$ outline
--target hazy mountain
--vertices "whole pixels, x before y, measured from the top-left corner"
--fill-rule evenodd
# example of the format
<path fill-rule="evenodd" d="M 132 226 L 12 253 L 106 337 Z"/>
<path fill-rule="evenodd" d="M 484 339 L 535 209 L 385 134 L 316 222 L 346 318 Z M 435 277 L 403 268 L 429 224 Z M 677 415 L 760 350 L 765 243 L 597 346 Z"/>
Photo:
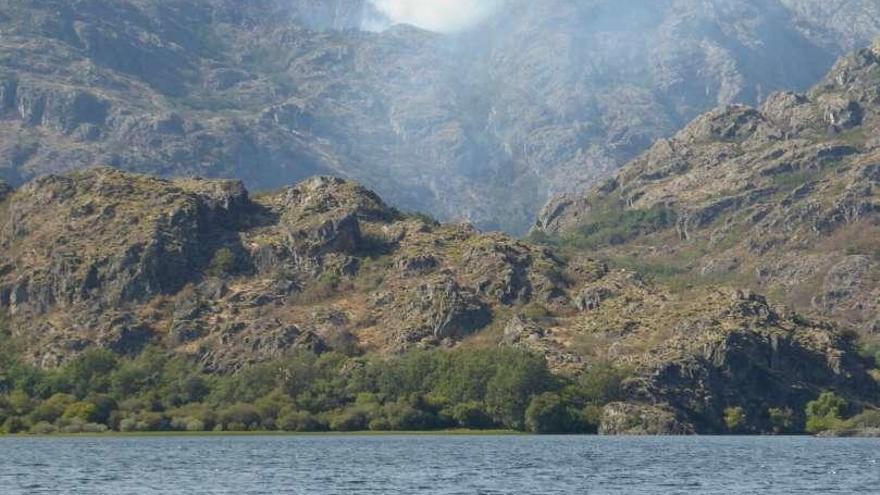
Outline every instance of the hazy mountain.
<path fill-rule="evenodd" d="M 0 133 L 0 174 L 15 185 L 38 174 L 97 164 L 170 176 L 196 175 L 243 178 L 252 188 L 274 188 L 314 174 L 327 173 L 354 178 L 379 191 L 395 205 L 522 233 L 551 193 L 575 190 L 611 173 L 620 164 L 647 148 L 655 138 L 671 135 L 704 109 L 732 102 L 756 103 L 778 88 L 804 89 L 818 80 L 841 51 L 865 44 L 878 30 L 877 4 L 866 1 L 827 2 L 786 0 L 638 1 L 625 2 L 560 0 L 503 2 L 489 18 L 469 28 L 442 34 L 404 26 L 387 27 L 392 21 L 373 4 L 357 0 L 307 1 L 40 0 L 0 2 L 0 70 L 4 124 Z"/>

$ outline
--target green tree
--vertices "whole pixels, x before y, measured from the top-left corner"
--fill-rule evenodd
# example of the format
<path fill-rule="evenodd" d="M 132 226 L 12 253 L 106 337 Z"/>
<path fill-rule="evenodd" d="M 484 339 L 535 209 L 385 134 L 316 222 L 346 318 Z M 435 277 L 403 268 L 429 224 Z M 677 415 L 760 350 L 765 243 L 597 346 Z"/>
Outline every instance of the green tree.
<path fill-rule="evenodd" d="M 306 411 L 286 410 L 281 412 L 277 421 L 277 427 L 281 430 L 285 431 L 298 432 L 321 431 L 325 430 L 326 426 L 310 413 Z"/>
<path fill-rule="evenodd" d="M 83 353 L 63 368 L 61 376 L 61 381 L 66 383 L 72 393 L 81 399 L 92 392 L 99 393 L 104 393 L 109 391 L 111 387 L 111 377 L 117 366 L 117 357 L 112 351 L 105 349 L 92 349 Z"/>
<path fill-rule="evenodd" d="M 806 407 L 806 415 L 807 419 L 806 428 L 807 432 L 814 434 L 834 429 L 840 426 L 843 418 L 849 405 L 847 401 L 841 397 L 830 391 L 825 391 L 817 399 L 808 403 Z"/>
<path fill-rule="evenodd" d="M 244 403 L 239 403 L 227 407 L 219 412 L 218 419 L 224 430 L 229 431 L 236 431 L 255 430 L 259 428 L 261 424 L 261 417 L 258 410 L 253 405 Z"/>
<path fill-rule="evenodd" d="M 495 426 L 489 413 L 487 412 L 485 404 L 477 401 L 468 401 L 456 404 L 447 410 L 446 412 L 455 422 L 459 426 L 463 428 L 480 429 L 491 428 Z"/>
<path fill-rule="evenodd" d="M 580 392 L 586 401 L 601 404 L 619 400 L 622 394 L 622 386 L 624 381 L 630 374 L 628 370 L 619 368 L 607 363 L 598 363 L 582 374 L 578 380 L 577 384 Z"/>
<path fill-rule="evenodd" d="M 95 421 L 98 412 L 98 408 L 94 403 L 83 401 L 75 402 L 69 405 L 65 410 L 61 418 L 67 421 L 77 419 L 87 423 Z"/>
<path fill-rule="evenodd" d="M 53 423 L 61 418 L 67 408 L 71 405 L 76 402 L 76 398 L 69 394 L 58 393 L 52 396 L 35 407 L 32 414 L 33 422 L 38 422 L 43 421 L 49 423 Z"/>
<path fill-rule="evenodd" d="M 486 393 L 486 402 L 493 416 L 494 421 L 508 428 L 520 430 L 524 429 L 525 411 L 528 406 L 532 396 L 555 388 L 555 382 L 543 358 L 528 353 L 515 351 L 503 357 L 504 361 L 498 364 L 495 374 L 487 384 Z"/>
<path fill-rule="evenodd" d="M 564 433 L 577 431 L 576 414 L 562 399 L 557 393 L 547 392 L 533 397 L 525 414 L 525 425 L 527 430 L 534 433 L 546 434 L 551 433 Z"/>

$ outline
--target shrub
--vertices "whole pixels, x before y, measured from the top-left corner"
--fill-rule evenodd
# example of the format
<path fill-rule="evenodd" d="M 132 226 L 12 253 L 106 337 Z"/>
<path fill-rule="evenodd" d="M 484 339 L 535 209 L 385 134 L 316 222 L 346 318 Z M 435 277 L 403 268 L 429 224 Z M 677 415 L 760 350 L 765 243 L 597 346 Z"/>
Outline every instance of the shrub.
<path fill-rule="evenodd" d="M 206 426 L 205 422 L 199 419 L 191 418 L 187 418 L 184 429 L 189 432 L 197 432 L 206 430 Z"/>
<path fill-rule="evenodd" d="M 104 433 L 108 431 L 108 427 L 106 425 L 87 422 L 77 418 L 60 428 L 60 432 L 68 434 L 91 433 Z"/>
<path fill-rule="evenodd" d="M 596 404 L 589 404 L 581 411 L 580 418 L 585 433 L 597 433 L 602 423 L 603 407 Z"/>
<path fill-rule="evenodd" d="M 357 407 L 349 407 L 344 409 L 335 411 L 329 415 L 329 426 L 331 430 L 344 432 L 355 431 L 364 431 L 368 429 L 369 422 L 373 419 L 364 409 Z"/>
<path fill-rule="evenodd" d="M 25 432 L 27 429 L 27 425 L 23 419 L 19 417 L 15 416 L 11 416 L 6 419 L 1 429 L 2 433 L 9 434 L 15 434 Z"/>
<path fill-rule="evenodd" d="M 874 409 L 867 410 L 845 421 L 845 428 L 856 429 L 873 429 L 880 430 L 880 410 Z"/>
<path fill-rule="evenodd" d="M 239 403 L 230 406 L 220 411 L 217 418 L 225 431 L 241 431 L 257 429 L 261 423 L 261 417 L 259 412 L 255 406 L 249 404 Z"/>
<path fill-rule="evenodd" d="M 495 426 L 483 403 L 476 401 L 466 401 L 468 402 L 459 403 L 452 407 L 446 412 L 458 426 L 465 428 L 478 429 L 490 428 Z"/>
<path fill-rule="evenodd" d="M 770 408 L 768 411 L 769 418 L 774 431 L 776 434 L 780 434 L 790 432 L 794 427 L 794 412 L 789 408 Z"/>
<path fill-rule="evenodd" d="M 385 417 L 374 417 L 370 422 L 368 426 L 369 430 L 374 431 L 382 431 L 386 432 L 392 430 L 391 424 L 389 422 Z"/>
<path fill-rule="evenodd" d="M 32 415 L 33 419 L 38 422 L 44 422 L 53 423 L 62 417 L 68 407 L 76 402 L 76 398 L 69 394 L 57 393 L 34 408 Z"/>
<path fill-rule="evenodd" d="M 120 421 L 118 427 L 120 432 L 132 432 L 137 431 L 137 420 L 134 418 L 125 418 Z"/>
<path fill-rule="evenodd" d="M 563 239 L 563 243 L 582 249 L 593 249 L 601 246 L 622 244 L 636 237 L 649 234 L 672 225 L 675 220 L 675 213 L 667 207 L 655 207 L 647 210 L 635 209 L 627 209 L 620 207 L 611 207 L 603 210 L 596 210 L 592 215 L 589 222 L 581 227 L 575 235 Z"/>
<path fill-rule="evenodd" d="M 207 430 L 205 422 L 200 419 L 189 417 L 175 417 L 171 419 L 170 424 L 171 429 L 178 431 L 198 432 Z"/>
<path fill-rule="evenodd" d="M 126 425 L 131 429 L 123 429 L 122 423 L 120 423 L 120 431 L 138 431 L 142 432 L 155 431 L 162 431 L 167 429 L 170 427 L 170 423 L 166 417 L 162 414 L 157 412 L 142 412 L 133 418 L 133 424 Z"/>
<path fill-rule="evenodd" d="M 57 432 L 57 428 L 52 424 L 48 422 L 44 421 L 40 421 L 31 427 L 30 432 L 31 434 L 40 435 L 47 435 L 52 434 Z"/>
<path fill-rule="evenodd" d="M 325 429 L 323 424 L 309 412 L 303 411 L 289 410 L 281 413 L 276 423 L 277 427 L 283 431 L 298 432 L 320 431 Z"/>
<path fill-rule="evenodd" d="M 400 401 L 384 405 L 382 411 L 383 415 L 386 420 L 389 430 L 422 430 L 438 427 L 435 416 L 416 408 L 405 402 Z"/>
<path fill-rule="evenodd" d="M 806 428 L 807 432 L 814 434 L 835 429 L 840 427 L 842 423 L 842 419 L 848 407 L 847 401 L 832 392 L 828 391 L 822 393 L 817 399 L 808 403 L 806 407 L 806 415 L 807 419 Z"/>
<path fill-rule="evenodd" d="M 222 277 L 235 274 L 238 270 L 238 262 L 236 256 L 231 249 L 224 247 L 217 250 L 214 254 L 211 260 L 207 271 L 209 275 L 217 277 Z"/>
<path fill-rule="evenodd" d="M 78 420 L 86 422 L 93 421 L 97 415 L 98 409 L 96 405 L 90 402 L 80 401 L 82 402 L 75 402 L 69 405 L 65 410 L 62 416 L 62 419 L 67 420 Z"/>
<path fill-rule="evenodd" d="M 745 425 L 746 416 L 742 407 L 736 406 L 738 407 L 729 407 L 724 410 L 724 421 L 728 430 L 732 432 L 740 432 Z"/>
<path fill-rule="evenodd" d="M 586 401 L 601 404 L 617 400 L 621 397 L 623 381 L 629 376 L 629 372 L 623 369 L 617 368 L 609 364 L 600 363 L 595 365 L 587 371 L 579 378 L 578 383 L 579 393 L 582 394 Z"/>

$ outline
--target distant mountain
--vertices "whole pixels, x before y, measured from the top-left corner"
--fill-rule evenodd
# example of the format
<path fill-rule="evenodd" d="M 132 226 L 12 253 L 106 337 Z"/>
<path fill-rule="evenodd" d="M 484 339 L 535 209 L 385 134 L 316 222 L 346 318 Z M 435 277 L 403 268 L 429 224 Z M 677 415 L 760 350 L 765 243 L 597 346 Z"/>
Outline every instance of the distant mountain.
<path fill-rule="evenodd" d="M 441 35 L 401 25 L 382 29 L 389 21 L 363 0 L 166 1 L 150 0 L 6 1 L 0 2 L 0 176 L 17 185 L 39 174 L 99 164 L 161 175 L 241 178 L 251 187 L 268 190 L 317 174 L 333 174 L 362 181 L 405 210 L 426 210 L 444 219 L 467 219 L 482 227 L 522 233 L 551 194 L 579 190 L 607 176 L 658 138 L 672 135 L 696 115 L 719 104 L 760 102 L 778 88 L 805 89 L 817 81 L 840 53 L 866 43 L 880 31 L 880 6 L 870 1 L 771 0 L 641 1 L 508 0 L 493 17 L 471 30 Z"/>

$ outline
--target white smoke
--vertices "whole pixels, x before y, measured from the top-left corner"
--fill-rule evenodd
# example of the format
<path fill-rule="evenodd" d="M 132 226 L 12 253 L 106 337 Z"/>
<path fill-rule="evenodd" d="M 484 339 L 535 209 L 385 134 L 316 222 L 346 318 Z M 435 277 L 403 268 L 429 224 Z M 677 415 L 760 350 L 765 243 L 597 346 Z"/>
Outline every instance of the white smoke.
<path fill-rule="evenodd" d="M 503 0 L 370 0 L 374 7 L 383 14 L 394 24 L 410 24 L 428 30 L 440 32 L 450 32 L 459 31 L 470 27 L 489 17 Z"/>

